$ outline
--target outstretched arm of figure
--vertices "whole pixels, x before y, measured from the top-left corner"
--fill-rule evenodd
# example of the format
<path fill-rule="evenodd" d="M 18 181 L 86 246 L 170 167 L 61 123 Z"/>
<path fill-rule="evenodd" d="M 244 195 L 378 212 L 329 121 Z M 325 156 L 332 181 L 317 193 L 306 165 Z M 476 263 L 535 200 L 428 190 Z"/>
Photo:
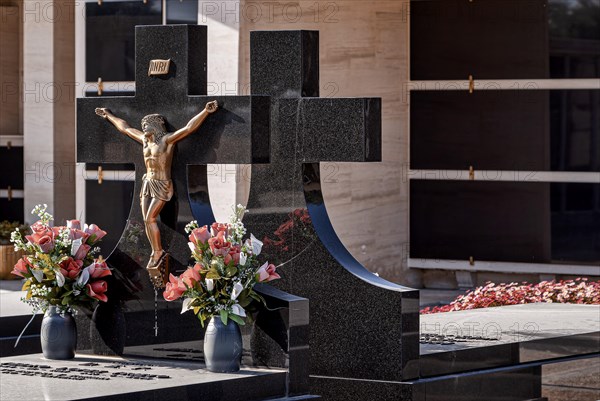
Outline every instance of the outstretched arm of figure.
<path fill-rule="evenodd" d="M 204 110 L 190 120 L 187 125 L 183 128 L 170 135 L 165 138 L 166 143 L 173 144 L 183 139 L 191 134 L 197 130 L 208 116 L 216 111 L 218 107 L 217 101 L 212 101 L 207 103 Z"/>
<path fill-rule="evenodd" d="M 140 131 L 136 129 L 131 127 L 126 121 L 115 116 L 111 113 L 109 109 L 105 108 L 96 108 L 95 113 L 100 116 L 112 123 L 118 130 L 120 132 L 126 135 L 140 143 L 143 143 L 144 134 Z"/>

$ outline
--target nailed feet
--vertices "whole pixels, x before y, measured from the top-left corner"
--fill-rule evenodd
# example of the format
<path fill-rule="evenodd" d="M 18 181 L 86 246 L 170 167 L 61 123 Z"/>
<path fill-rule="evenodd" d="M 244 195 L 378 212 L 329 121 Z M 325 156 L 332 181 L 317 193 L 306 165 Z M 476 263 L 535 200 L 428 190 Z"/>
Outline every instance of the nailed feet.
<path fill-rule="evenodd" d="M 168 280 L 169 268 L 169 254 L 161 250 L 158 255 L 152 255 L 152 256 L 147 266 L 148 274 L 149 272 L 150 279 L 154 287 L 158 289 L 163 288 Z"/>

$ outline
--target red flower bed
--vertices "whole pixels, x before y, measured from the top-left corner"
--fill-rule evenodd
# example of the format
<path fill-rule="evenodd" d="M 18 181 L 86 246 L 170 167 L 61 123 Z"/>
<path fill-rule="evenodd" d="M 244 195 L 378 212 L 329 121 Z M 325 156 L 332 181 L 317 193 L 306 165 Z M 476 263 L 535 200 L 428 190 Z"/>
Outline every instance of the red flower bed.
<path fill-rule="evenodd" d="M 421 314 L 425 314 L 473 309 L 500 306 L 542 302 L 555 303 L 600 304 L 600 281 L 588 282 L 586 278 L 578 278 L 575 280 L 543 281 L 538 284 L 521 283 L 497 284 L 489 282 L 484 286 L 477 288 L 457 297 L 450 305 L 427 307 L 421 310 Z"/>

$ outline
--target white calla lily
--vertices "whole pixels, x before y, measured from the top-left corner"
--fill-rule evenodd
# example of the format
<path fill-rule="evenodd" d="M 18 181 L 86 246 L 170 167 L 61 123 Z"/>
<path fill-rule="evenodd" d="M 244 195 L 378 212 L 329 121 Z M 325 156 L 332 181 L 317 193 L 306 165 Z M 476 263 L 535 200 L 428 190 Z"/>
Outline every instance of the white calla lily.
<path fill-rule="evenodd" d="M 63 274 L 59 271 L 57 271 L 55 272 L 57 284 L 59 287 L 63 287 L 65 283 L 65 278 Z"/>
<path fill-rule="evenodd" d="M 84 269 L 83 270 L 77 281 L 78 286 L 83 287 L 88 281 L 90 277 L 90 271 L 93 266 L 93 263 L 92 263 Z"/>
<path fill-rule="evenodd" d="M 254 255 L 258 256 L 261 252 L 263 244 L 263 242 L 262 242 L 256 238 L 252 233 L 251 235 L 251 239 L 252 251 Z"/>
<path fill-rule="evenodd" d="M 214 279 L 205 279 L 205 282 L 207 290 L 208 291 L 210 292 L 211 291 L 214 289 Z"/>
<path fill-rule="evenodd" d="M 181 312 L 181 315 L 189 310 L 192 309 L 191 303 L 194 301 L 194 298 L 185 298 L 183 301 Z"/>
<path fill-rule="evenodd" d="M 82 244 L 82 240 L 80 237 L 79 239 L 73 240 L 71 244 L 71 256 L 73 256 L 75 255 Z"/>
<path fill-rule="evenodd" d="M 243 285 L 241 283 L 237 282 L 236 282 L 233 287 L 231 295 L 231 299 L 234 300 L 236 300 L 244 289 Z"/>
<path fill-rule="evenodd" d="M 242 317 L 246 317 L 246 314 L 244 308 L 240 306 L 240 305 L 236 303 L 231 307 L 232 311 L 232 314 Z"/>
<path fill-rule="evenodd" d="M 43 279 L 44 274 L 42 270 L 35 269 L 31 269 L 31 272 L 37 281 L 40 283 L 44 280 Z"/>
<path fill-rule="evenodd" d="M 240 258 L 239 263 L 242 267 L 243 266 L 246 264 L 247 258 L 247 254 L 243 252 L 240 253 Z"/>

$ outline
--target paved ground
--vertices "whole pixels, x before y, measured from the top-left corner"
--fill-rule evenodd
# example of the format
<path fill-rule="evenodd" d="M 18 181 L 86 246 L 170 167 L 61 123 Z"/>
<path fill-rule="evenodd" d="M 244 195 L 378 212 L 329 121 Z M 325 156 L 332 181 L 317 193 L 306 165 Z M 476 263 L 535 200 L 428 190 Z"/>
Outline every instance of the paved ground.
<path fill-rule="evenodd" d="M 20 280 L 0 280 L 0 317 L 5 316 L 20 315 L 31 314 L 31 308 L 19 300 L 25 295 L 25 292 L 20 291 L 21 287 L 21 283 Z"/>
<path fill-rule="evenodd" d="M 20 290 L 22 285 L 20 280 L 0 280 L 0 294 L 5 292 L 18 291 Z"/>
<path fill-rule="evenodd" d="M 549 401 L 595 401 L 600 400 L 600 358 L 594 358 L 590 359 L 567 362 L 543 366 L 543 396 L 548 397 Z"/>

